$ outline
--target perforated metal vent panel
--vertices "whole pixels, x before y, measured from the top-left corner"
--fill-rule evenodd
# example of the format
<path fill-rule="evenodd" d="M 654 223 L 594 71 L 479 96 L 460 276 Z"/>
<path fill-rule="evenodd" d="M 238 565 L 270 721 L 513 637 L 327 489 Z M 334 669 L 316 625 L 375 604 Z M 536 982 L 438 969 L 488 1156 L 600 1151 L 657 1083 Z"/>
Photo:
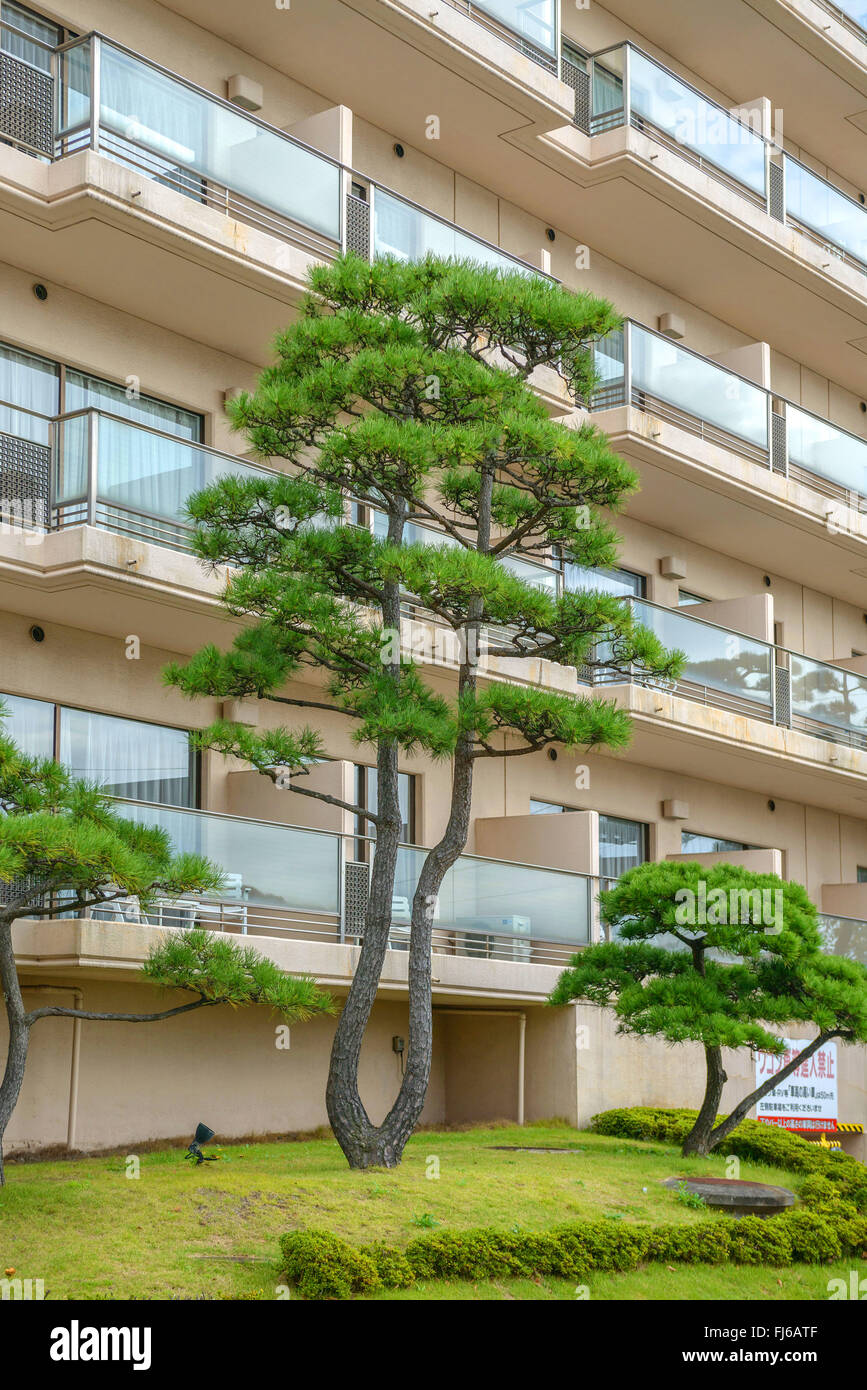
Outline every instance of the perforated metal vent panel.
<path fill-rule="evenodd" d="M 783 167 L 771 161 L 769 165 L 769 213 L 776 221 L 785 222 L 785 179 Z"/>
<path fill-rule="evenodd" d="M 0 516 L 26 526 L 46 527 L 48 523 L 51 451 L 48 447 L 10 435 L 0 434 Z"/>
<path fill-rule="evenodd" d="M 352 194 L 347 194 L 346 206 L 347 250 L 354 253 L 360 257 L 369 260 L 371 255 L 370 205 L 365 201 Z"/>
<path fill-rule="evenodd" d="M 775 669 L 776 697 L 776 724 L 783 726 L 791 726 L 791 674 L 788 668 L 777 665 Z"/>
<path fill-rule="evenodd" d="M 345 866 L 344 891 L 344 931 L 347 936 L 357 936 L 363 934 L 365 916 L 369 894 L 369 867 L 367 863 L 358 861 L 348 861 Z"/>
<path fill-rule="evenodd" d="M 771 421 L 771 466 L 773 472 L 784 475 L 788 474 L 787 439 L 787 427 L 785 417 L 772 412 Z"/>
<path fill-rule="evenodd" d="M 0 138 L 6 138 L 49 156 L 53 153 L 53 78 L 49 75 L 4 53 L 0 57 Z"/>
<path fill-rule="evenodd" d="M 591 93 L 590 78 L 587 71 L 569 60 L 564 56 L 561 63 L 561 80 L 575 91 L 575 113 L 573 118 L 574 124 L 586 134 L 590 135 L 591 105 Z"/>

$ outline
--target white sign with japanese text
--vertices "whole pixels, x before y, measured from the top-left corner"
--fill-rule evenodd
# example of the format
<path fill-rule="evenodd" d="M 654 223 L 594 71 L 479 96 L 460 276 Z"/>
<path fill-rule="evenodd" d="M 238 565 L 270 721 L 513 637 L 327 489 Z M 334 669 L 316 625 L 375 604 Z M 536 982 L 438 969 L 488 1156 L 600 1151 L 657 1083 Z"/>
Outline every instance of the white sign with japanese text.
<path fill-rule="evenodd" d="M 836 1042 L 830 1041 L 817 1050 L 757 1103 L 756 1115 L 759 1120 L 792 1129 L 821 1131 L 836 1129 L 838 1114 Z M 777 1056 L 764 1052 L 756 1054 L 756 1086 L 760 1085 L 791 1062 L 793 1058 L 809 1046 L 809 1040 L 784 1039 L 785 1052 Z"/>

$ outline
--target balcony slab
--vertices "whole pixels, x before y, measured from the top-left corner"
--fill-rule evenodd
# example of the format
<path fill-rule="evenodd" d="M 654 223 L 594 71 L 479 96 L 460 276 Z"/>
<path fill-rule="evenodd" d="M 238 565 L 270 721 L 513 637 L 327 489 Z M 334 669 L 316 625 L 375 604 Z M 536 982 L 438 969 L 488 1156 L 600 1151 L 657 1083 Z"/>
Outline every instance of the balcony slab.
<path fill-rule="evenodd" d="M 239 222 L 92 151 L 84 151 L 48 165 L 0 143 L 0 240 L 6 262 L 63 286 L 225 352 L 228 324 L 234 353 L 257 365 L 265 362 L 271 337 L 286 325 L 304 292 L 307 270 L 335 247 L 310 233 L 316 244 L 295 244 Z"/>
<path fill-rule="evenodd" d="M 164 934 L 159 928 L 82 919 L 51 922 L 19 921 L 12 930 L 18 970 L 30 985 L 61 978 L 130 980 L 140 969 L 154 943 Z M 469 999 L 488 1000 L 492 1006 L 501 1002 L 536 1004 L 544 1001 L 557 979 L 562 967 L 515 961 L 495 960 L 435 953 L 433 957 L 433 990 L 435 1002 L 440 1005 Z M 360 948 L 338 942 L 314 942 L 290 937 L 258 936 L 252 933 L 242 939 L 287 973 L 313 976 L 319 984 L 338 995 L 346 993 L 358 963 Z M 379 990 L 382 995 L 398 999 L 407 998 L 408 952 L 388 951 Z"/>

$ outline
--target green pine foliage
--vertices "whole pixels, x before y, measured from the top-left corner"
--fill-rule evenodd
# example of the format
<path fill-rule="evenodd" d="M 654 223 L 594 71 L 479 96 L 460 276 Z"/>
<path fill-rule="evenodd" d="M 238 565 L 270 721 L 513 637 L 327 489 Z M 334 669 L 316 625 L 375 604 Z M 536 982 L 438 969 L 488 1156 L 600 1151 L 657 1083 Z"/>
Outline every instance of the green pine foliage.
<path fill-rule="evenodd" d="M 591 345 L 619 322 L 611 306 L 589 294 L 573 294 L 539 277 L 486 269 L 470 262 L 366 263 L 350 256 L 313 271 L 301 317 L 276 339 L 274 364 L 229 408 L 235 426 L 264 460 L 282 460 L 287 471 L 270 479 L 224 478 L 189 500 L 197 554 L 207 565 L 229 571 L 224 603 L 243 625 L 227 652 L 210 646 L 166 671 L 165 680 L 191 696 L 252 697 L 291 704 L 285 687 L 307 667 L 321 672 L 327 701 L 350 717 L 358 744 L 394 740 L 404 751 L 448 758 L 462 734 L 470 734 L 479 757 L 501 752 L 504 735 L 515 735 L 531 749 L 554 743 L 623 747 L 629 740 L 628 716 L 597 697 L 557 695 L 536 684 L 521 689 L 493 677 L 472 697 L 448 699 L 429 685 L 423 663 L 405 650 L 387 658 L 386 595 L 395 586 L 462 639 L 495 629 L 494 654 L 652 672 L 662 680 L 674 677 L 681 665 L 615 598 L 589 590 L 555 597 L 504 565 L 506 553 L 537 561 L 557 552 L 580 566 L 606 566 L 615 563 L 617 537 L 608 519 L 636 487 L 635 476 L 593 425 L 571 428 L 550 418 L 528 382 L 537 367 L 554 367 L 579 397 L 588 397 L 594 380 Z M 200 745 L 236 755 L 266 775 L 278 767 L 302 777 L 323 748 L 310 725 L 264 732 L 218 723 L 200 734 Z M 375 535 L 347 518 L 347 500 L 381 512 L 389 532 Z M 436 543 L 419 526 L 440 532 Z"/>
<path fill-rule="evenodd" d="M 613 888 L 600 894 L 602 920 L 617 939 L 585 949 L 562 974 L 549 1000 L 557 1006 L 577 999 L 615 1010 L 620 1033 L 661 1038 L 670 1043 L 696 1041 L 705 1045 L 782 1053 L 784 1045 L 769 1024 L 811 1023 L 849 1043 L 867 1041 L 867 972 L 861 964 L 823 953 L 815 908 L 801 885 L 727 864 L 658 862 L 641 865 L 625 873 Z M 703 882 L 708 904 L 707 921 L 691 926 L 683 922 L 686 892 L 697 896 Z M 725 893 L 725 920 L 712 921 L 714 893 Z M 766 910 L 769 903 L 782 911 L 770 921 Z"/>

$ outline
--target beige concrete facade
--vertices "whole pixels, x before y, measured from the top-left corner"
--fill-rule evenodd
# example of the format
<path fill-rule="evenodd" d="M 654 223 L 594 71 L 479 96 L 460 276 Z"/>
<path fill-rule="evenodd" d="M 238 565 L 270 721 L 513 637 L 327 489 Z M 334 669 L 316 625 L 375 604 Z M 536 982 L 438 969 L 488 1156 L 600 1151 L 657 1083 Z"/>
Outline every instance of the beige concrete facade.
<path fill-rule="evenodd" d="M 502 883 L 515 864 L 559 871 L 557 891 L 594 894 L 605 869 L 600 820 L 640 823 L 651 859 L 681 858 L 685 832 L 737 847 L 691 853 L 709 864 L 723 857 L 803 882 L 823 913 L 861 923 L 853 937 L 867 950 L 867 745 L 856 686 L 848 725 L 785 717 L 779 693 L 802 657 L 823 664 L 817 683 L 864 675 L 867 649 L 867 273 L 848 248 L 773 213 L 646 120 L 589 133 L 574 123 L 575 93 L 557 69 L 520 51 L 508 27 L 481 21 L 450 0 L 305 0 L 242 9 L 226 0 L 56 0 L 27 10 L 77 36 L 93 31 L 224 102 L 230 81 L 262 98 L 254 118 L 337 161 L 341 204 L 353 186 L 386 191 L 563 281 L 609 297 L 626 318 L 764 394 L 769 420 L 804 411 L 834 432 L 831 465 L 866 454 L 843 478 L 779 463 L 695 409 L 639 390 L 591 414 L 637 471 L 642 487 L 619 519 L 622 567 L 638 578 L 652 611 L 674 614 L 683 598 L 696 642 L 752 640 L 768 660 L 775 702 L 753 708 L 748 692 L 611 686 L 604 692 L 633 716 L 633 742 L 625 754 L 516 758 L 479 767 L 467 854 L 502 863 Z M 253 385 L 273 337 L 295 314 L 309 265 L 335 254 L 340 242 L 311 225 L 185 192 L 89 144 L 40 160 L 11 136 L 0 102 L 0 348 L 16 349 L 202 415 L 202 444 L 244 458 L 222 410 L 225 394 Z M 92 516 L 46 534 L 0 526 L 0 693 L 182 729 L 201 728 L 223 712 L 215 701 L 187 702 L 159 681 L 165 663 L 232 634 L 219 604 L 220 582 L 185 553 Z M 294 1028 L 289 1051 L 276 1049 L 273 1019 L 207 1011 L 146 1029 L 85 1023 L 75 1049 L 68 1022 L 41 1022 L 11 1147 L 109 1147 L 183 1135 L 199 1108 L 222 1136 L 308 1129 L 323 1123 L 330 1022 Z M 867 126 L 867 41 L 813 0 L 616 0 L 583 8 L 561 3 L 560 36 L 588 56 L 628 42 L 720 109 L 758 108 L 781 153 L 846 197 L 846 226 L 861 226 Z M 616 1037 L 612 1021 L 588 1009 L 551 1011 L 543 1003 L 568 952 L 560 940 L 474 956 L 444 924 L 437 939 L 435 1065 L 425 1122 L 561 1115 L 578 1124 L 609 1104 L 695 1102 L 694 1056 Z M 155 927 L 60 923 L 15 929 L 27 988 L 81 992 L 91 1008 L 146 1007 L 153 994 L 134 977 Z M 239 764 L 203 757 L 197 808 L 242 821 L 308 828 L 351 861 L 356 830 L 348 814 L 279 792 Z M 251 915 L 250 934 L 288 970 L 312 972 L 339 995 L 347 988 L 356 955 L 340 904 Z M 406 953 L 391 952 L 364 1057 L 363 1094 L 374 1117 L 385 1113 L 400 1081 L 392 1039 L 406 1033 Z M 414 776 L 414 843 L 431 846 L 445 823 L 450 769 L 416 757 L 401 767 Z M 322 788 L 346 797 L 363 762 L 343 718 L 315 715 L 334 761 L 314 773 Z M 867 1124 L 864 1049 L 841 1055 L 840 1120 Z M 576 693 L 586 689 L 573 669 L 501 661 L 496 674 Z M 729 1102 L 746 1092 L 750 1058 L 728 1058 Z M 547 407 L 574 426 L 587 417 L 545 382 Z M 531 917 L 532 878 L 495 916 Z M 264 705 L 250 715 L 263 727 L 280 723 L 280 710 Z M 0 0 L 0 34 L 15 30 L 17 10 Z M 3 38 L 0 59 L 8 68 L 17 50 Z M 431 678 L 450 689 L 446 663 Z M 534 802 L 566 809 L 543 817 Z"/>

